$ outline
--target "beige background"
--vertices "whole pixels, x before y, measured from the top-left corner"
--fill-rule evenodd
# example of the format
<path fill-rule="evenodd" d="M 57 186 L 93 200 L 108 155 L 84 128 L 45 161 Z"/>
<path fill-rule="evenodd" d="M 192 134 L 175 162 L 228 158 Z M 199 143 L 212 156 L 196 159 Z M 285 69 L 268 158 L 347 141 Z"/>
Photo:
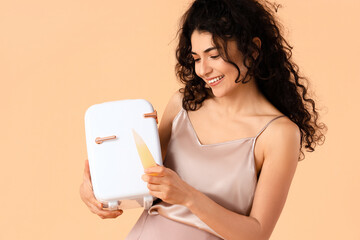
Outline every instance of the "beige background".
<path fill-rule="evenodd" d="M 124 1 L 106 0 L 102 1 L 68 0 L 57 1 L 37 0 L 28 1 L 24 0 L 12 1 L 0 0 L 0 89 L 1 125 L 0 206 L 0 239 L 124 239 L 139 216 L 141 209 L 129 210 L 116 220 L 103 220 L 92 214 L 80 200 L 78 189 L 81 182 L 86 151 L 84 124 L 84 113 L 89 106 L 100 102 L 132 98 L 142 98 L 150 100 L 161 116 L 170 96 L 179 86 L 174 74 L 176 34 L 179 19 L 190 0 L 154 0 Z M 283 5 L 278 14 L 286 29 L 285 34 L 294 47 L 294 57 L 305 75 L 312 81 L 312 88 L 316 93 L 323 120 L 329 127 L 326 143 L 299 164 L 285 207 L 271 239 L 282 240 L 325 239 L 330 240 L 347 239 L 351 240 L 360 239 L 359 220 L 360 209 L 358 140 L 359 130 L 359 96 L 358 92 L 360 75 L 358 70 L 360 7 L 358 0 L 323 0 L 309 1 L 283 0 L 278 2 Z"/>

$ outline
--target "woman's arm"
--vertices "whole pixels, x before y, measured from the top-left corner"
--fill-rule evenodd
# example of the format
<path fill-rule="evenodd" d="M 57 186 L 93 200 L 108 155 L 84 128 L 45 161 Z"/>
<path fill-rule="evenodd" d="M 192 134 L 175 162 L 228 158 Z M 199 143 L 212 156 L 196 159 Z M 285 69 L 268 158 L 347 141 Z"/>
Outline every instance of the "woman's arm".
<path fill-rule="evenodd" d="M 195 189 L 190 190 L 190 197 L 185 205 L 205 223 L 216 232 L 222 236 L 227 240 L 262 240 L 269 239 L 285 203 L 289 188 L 296 169 L 299 155 L 300 145 L 300 133 L 298 127 L 287 119 L 280 121 L 280 119 L 268 127 L 268 134 L 262 139 L 264 143 L 264 162 L 259 180 L 257 186 L 250 216 L 241 215 L 226 209 Z"/>

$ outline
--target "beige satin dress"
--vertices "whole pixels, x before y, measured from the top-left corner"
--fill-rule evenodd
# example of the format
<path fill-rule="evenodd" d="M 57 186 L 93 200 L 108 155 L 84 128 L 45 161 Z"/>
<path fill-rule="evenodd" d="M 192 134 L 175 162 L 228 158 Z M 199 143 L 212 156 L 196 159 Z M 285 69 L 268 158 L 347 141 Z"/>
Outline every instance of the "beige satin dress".
<path fill-rule="evenodd" d="M 254 160 L 254 148 L 256 139 L 266 128 L 270 123 L 281 116 L 274 118 L 263 127 L 255 137 L 244 138 L 215 144 L 201 144 L 190 121 L 186 110 L 181 109 L 174 119 L 172 125 L 172 132 L 164 162 L 164 166 L 172 169 L 187 183 L 203 193 L 217 203 L 230 210 L 248 216 L 251 210 L 254 195 L 257 183 L 256 168 Z M 221 235 L 217 233 L 195 215 L 187 208 L 181 205 L 174 205 L 161 201 L 154 204 L 148 211 L 144 211 L 135 225 L 125 240 L 185 240 L 189 239 L 204 240 L 214 240 L 223 239 Z"/>

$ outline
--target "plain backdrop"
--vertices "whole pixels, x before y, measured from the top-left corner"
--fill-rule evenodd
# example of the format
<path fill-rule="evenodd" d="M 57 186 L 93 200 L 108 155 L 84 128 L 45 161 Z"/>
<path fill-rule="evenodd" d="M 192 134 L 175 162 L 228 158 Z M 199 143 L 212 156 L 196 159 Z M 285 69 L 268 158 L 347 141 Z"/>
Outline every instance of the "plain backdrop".
<path fill-rule="evenodd" d="M 120 239 L 124 239 L 141 213 L 142 209 L 127 210 L 117 219 L 103 220 L 89 211 L 78 195 L 83 176 L 84 161 L 87 157 L 85 141 L 84 118 L 85 110 L 93 104 L 124 99 L 144 98 L 151 102 L 161 117 L 170 96 L 181 86 L 174 75 L 176 37 L 180 17 L 189 5 L 190 0 L 155 0 L 123 1 L 107 0 L 101 1 L 85 0 L 22 0 L 10 1 L 0 0 L 0 107 L 1 111 L 0 128 L 1 163 L 0 168 L 0 239 L 8 240 L 23 239 Z M 359 218 L 360 211 L 358 138 L 359 134 L 359 86 L 360 74 L 358 69 L 360 52 L 359 43 L 360 3 L 356 0 L 321 0 L 311 1 L 281 0 L 277 16 L 284 27 L 284 35 L 294 47 L 293 56 L 303 75 L 309 78 L 321 119 L 329 128 L 324 145 L 317 147 L 315 153 L 306 153 L 306 159 L 299 163 L 284 209 L 271 238 L 277 240 L 360 239 Z"/>

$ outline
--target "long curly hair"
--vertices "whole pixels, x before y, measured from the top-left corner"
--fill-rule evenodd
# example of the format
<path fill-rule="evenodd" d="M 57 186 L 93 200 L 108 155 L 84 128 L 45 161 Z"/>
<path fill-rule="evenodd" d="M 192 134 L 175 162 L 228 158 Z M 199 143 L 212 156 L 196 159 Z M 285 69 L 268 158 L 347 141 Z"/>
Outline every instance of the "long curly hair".
<path fill-rule="evenodd" d="M 314 151 L 316 145 L 324 143 L 327 126 L 323 123 L 319 123 L 319 115 L 315 107 L 315 101 L 308 96 L 308 80 L 299 74 L 299 68 L 292 60 L 292 46 L 281 36 L 280 25 L 274 16 L 278 9 L 279 5 L 270 3 L 265 0 L 261 2 L 254 0 L 195 0 L 182 17 L 179 32 L 179 43 L 176 50 L 177 63 L 175 67 L 176 75 L 185 86 L 179 90 L 183 95 L 183 109 L 194 111 L 200 108 L 204 100 L 213 97 L 211 90 L 206 87 L 206 83 L 195 74 L 195 63 L 191 53 L 191 35 L 195 30 L 211 33 L 213 42 L 218 49 L 221 57 L 227 62 L 233 65 L 238 71 L 238 76 L 235 82 L 245 84 L 249 81 L 250 77 L 254 79 L 257 86 L 263 95 L 280 111 L 296 124 L 301 132 L 301 154 L 299 160 L 303 160 L 305 156 L 302 150 L 304 146 L 308 152 Z M 241 79 L 240 69 L 229 57 L 227 50 L 227 42 L 231 39 L 236 39 L 238 50 L 242 53 L 244 58 L 243 62 L 247 69 L 245 76 Z M 253 40 L 256 36 L 262 41 L 259 48 Z M 253 57 L 255 51 L 258 57 Z"/>

